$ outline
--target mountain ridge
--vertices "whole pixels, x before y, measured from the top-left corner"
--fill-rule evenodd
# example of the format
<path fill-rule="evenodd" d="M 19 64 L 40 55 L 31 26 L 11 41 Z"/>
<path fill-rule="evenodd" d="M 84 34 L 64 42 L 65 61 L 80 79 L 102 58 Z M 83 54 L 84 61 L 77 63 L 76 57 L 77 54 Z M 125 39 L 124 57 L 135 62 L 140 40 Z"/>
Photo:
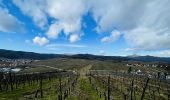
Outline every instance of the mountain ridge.
<path fill-rule="evenodd" d="M 60 54 L 52 54 L 38 53 L 30 52 L 20 51 L 16 51 L 10 50 L 0 49 L 0 58 L 17 59 L 27 59 L 42 60 L 54 58 L 59 58 L 63 57 L 68 58 L 76 58 L 85 59 L 94 60 L 92 59 L 101 60 L 109 60 L 126 61 L 134 61 L 151 62 L 163 62 L 170 63 L 170 57 L 157 57 L 146 55 L 148 56 L 133 56 L 135 57 L 127 56 L 126 57 L 120 56 L 106 56 L 100 55 L 84 54 L 76 54 L 72 55 Z"/>

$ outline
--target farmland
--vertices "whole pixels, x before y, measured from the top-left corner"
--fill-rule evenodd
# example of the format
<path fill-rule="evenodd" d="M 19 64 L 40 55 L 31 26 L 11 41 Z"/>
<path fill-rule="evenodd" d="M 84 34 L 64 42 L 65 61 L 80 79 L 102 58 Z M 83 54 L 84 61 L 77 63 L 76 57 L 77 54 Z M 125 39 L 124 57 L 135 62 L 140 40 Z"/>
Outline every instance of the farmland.
<path fill-rule="evenodd" d="M 1 73 L 0 78 L 1 76 L 0 85 L 0 100 L 66 100 L 114 100 L 159 100 L 166 100 L 170 99 L 170 82 L 168 78 L 163 74 L 166 73 L 168 77 L 168 71 L 162 68 L 156 67 L 151 67 L 147 66 L 151 63 L 130 62 L 107 60 L 94 60 L 84 59 L 62 58 L 54 58 L 52 59 L 35 61 L 29 64 L 25 65 L 24 68 L 20 67 L 23 70 L 15 74 L 11 72 L 7 73 Z M 27 69 L 25 66 L 29 66 Z"/>

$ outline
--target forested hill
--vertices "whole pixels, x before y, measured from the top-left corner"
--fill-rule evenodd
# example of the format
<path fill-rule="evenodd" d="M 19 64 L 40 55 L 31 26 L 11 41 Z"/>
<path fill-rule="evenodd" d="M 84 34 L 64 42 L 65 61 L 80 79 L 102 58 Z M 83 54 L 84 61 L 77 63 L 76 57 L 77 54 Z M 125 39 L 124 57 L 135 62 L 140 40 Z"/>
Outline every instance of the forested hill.
<path fill-rule="evenodd" d="M 0 49 L 0 56 L 1 58 L 16 59 L 34 59 L 38 60 L 45 59 L 55 58 L 63 55 L 53 54 L 43 54 L 31 52 L 17 51 L 8 50 Z"/>
<path fill-rule="evenodd" d="M 163 62 L 170 63 L 170 57 L 161 57 L 145 56 L 138 56 L 134 57 L 126 56 L 128 57 L 114 56 L 102 56 L 98 55 L 84 54 L 69 55 L 59 54 L 43 54 L 31 52 L 17 51 L 8 50 L 0 49 L 0 58 L 17 59 L 31 59 L 40 60 L 54 58 L 62 58 L 60 57 L 71 58 L 85 59 L 94 60 L 108 60 L 125 61 L 135 61 L 152 62 Z"/>

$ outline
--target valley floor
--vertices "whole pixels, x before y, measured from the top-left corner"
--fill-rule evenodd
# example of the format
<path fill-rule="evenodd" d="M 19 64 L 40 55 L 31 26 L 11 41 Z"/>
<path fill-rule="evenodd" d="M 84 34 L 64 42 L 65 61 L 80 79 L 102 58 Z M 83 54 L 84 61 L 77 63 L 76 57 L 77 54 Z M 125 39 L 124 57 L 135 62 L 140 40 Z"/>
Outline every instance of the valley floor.
<path fill-rule="evenodd" d="M 13 84 L 13 90 L 8 89 L 6 92 L 3 88 L 2 90 L 4 91 L 0 91 L 0 100 L 113 100 L 113 96 L 115 100 L 122 100 L 129 99 L 132 97 L 136 99 L 134 100 L 140 100 L 144 85 L 146 84 L 145 82 L 141 83 L 139 83 L 140 79 L 134 80 L 133 83 L 139 86 L 133 86 L 132 82 L 132 78 L 126 79 L 128 78 L 124 78 L 118 77 L 119 78 L 113 77 L 112 76 L 108 83 L 108 76 L 103 76 L 97 75 L 86 76 L 90 74 L 90 70 L 92 69 L 92 65 L 90 64 L 73 71 L 76 75 L 77 76 L 69 76 L 65 75 L 65 77 L 57 77 L 53 76 L 53 77 L 39 80 L 29 83 L 29 81 L 28 81 L 24 83 L 20 83 L 17 87 L 17 84 Z M 168 100 L 167 93 L 169 86 L 166 91 L 163 86 L 162 88 L 160 83 L 158 84 L 161 88 L 156 88 L 156 90 L 152 89 L 152 88 L 157 86 L 157 84 L 154 85 L 150 83 L 151 84 L 148 89 L 143 93 L 146 93 L 144 99 L 142 100 Z M 110 92 L 110 99 L 108 99 L 108 88 L 112 89 L 112 92 Z M 129 83 L 131 85 L 132 83 L 132 87 L 129 87 Z M 10 84 L 9 86 L 6 88 L 10 88 Z M 150 93 L 151 90 L 154 93 Z M 54 67 L 49 67 L 52 68 Z"/>

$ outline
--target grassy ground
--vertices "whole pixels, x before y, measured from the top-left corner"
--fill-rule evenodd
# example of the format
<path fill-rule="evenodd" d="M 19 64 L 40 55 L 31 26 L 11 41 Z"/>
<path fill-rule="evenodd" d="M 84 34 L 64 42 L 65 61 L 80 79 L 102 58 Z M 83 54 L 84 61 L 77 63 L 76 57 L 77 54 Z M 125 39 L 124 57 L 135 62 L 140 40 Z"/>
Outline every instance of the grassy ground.
<path fill-rule="evenodd" d="M 24 85 L 22 84 L 16 89 L 12 90 L 14 91 L 0 92 L 0 100 L 57 100 L 57 93 L 56 91 L 59 86 L 59 80 L 56 78 L 54 78 L 50 80 L 52 81 L 45 79 L 47 80 L 43 80 L 43 98 L 40 98 L 40 93 L 38 97 L 39 98 L 35 98 L 35 93 L 38 88 L 39 90 L 39 83 L 35 83 L 30 86 L 28 83 Z M 90 68 L 93 66 L 89 65 L 84 67 L 83 66 L 80 70 L 76 70 L 78 71 L 80 75 L 79 77 L 75 88 L 71 93 L 68 98 L 68 100 L 104 100 L 104 99 L 99 97 L 95 90 L 90 83 L 87 77 L 86 78 L 86 73 L 88 73 Z M 63 84 L 65 80 L 67 80 L 68 79 L 63 79 L 62 78 Z"/>
<path fill-rule="evenodd" d="M 95 90 L 89 82 L 90 81 L 86 78 L 79 78 L 78 81 L 75 91 L 69 96 L 67 100 L 104 100 L 103 96 L 101 99 L 100 97 L 96 92 Z"/>
<path fill-rule="evenodd" d="M 87 76 L 85 75 L 88 73 L 92 66 L 91 65 L 87 65 L 89 66 L 86 66 L 79 70 L 80 77 L 79 77 L 76 88 L 72 95 L 69 96 L 68 100 L 104 100 L 104 98 L 99 96 L 96 91 L 92 86 L 92 84 L 90 84 L 90 82 Z"/>
<path fill-rule="evenodd" d="M 35 83 L 30 86 L 27 82 L 25 85 L 25 87 L 22 83 L 19 87 L 18 85 L 18 88 L 13 90 L 14 91 L 10 91 L 4 92 L 5 91 L 1 92 L 0 93 L 0 100 L 24 100 L 33 99 L 35 95 L 36 90 L 39 89 L 39 83 Z M 50 87 L 48 86 L 52 86 L 55 87 L 58 83 L 58 79 L 51 79 L 54 81 L 44 80 L 43 79 L 43 83 L 42 87 L 43 85 L 43 90 L 46 90 Z M 53 92 L 52 88 L 50 92 Z"/>
<path fill-rule="evenodd" d="M 80 74 L 75 88 L 74 91 L 72 91 L 67 100 L 104 100 L 104 96 L 101 96 L 101 99 L 94 88 L 90 83 L 88 78 L 87 78 L 86 74 L 89 73 L 89 70 L 107 70 L 118 71 L 127 72 L 129 68 L 130 67 L 125 66 L 126 64 L 121 62 L 105 61 L 93 60 L 93 61 L 82 59 L 70 59 L 60 58 L 58 59 L 54 59 L 46 60 L 35 62 L 30 65 L 31 67 L 32 68 L 23 71 L 24 73 L 35 72 L 44 72 L 54 70 L 52 71 L 57 70 L 54 68 L 57 68 L 65 70 L 73 70 Z M 0 100 L 57 100 L 57 89 L 59 86 L 59 80 L 56 78 L 55 78 L 51 80 L 53 81 L 45 80 L 43 80 L 43 94 L 44 94 L 43 98 L 38 97 L 38 98 L 35 99 L 35 93 L 38 88 L 39 90 L 39 84 L 34 84 L 30 86 L 27 83 L 23 89 L 23 83 L 18 89 L 14 89 L 14 91 L 10 91 L 4 92 L 5 91 L 0 91 Z M 113 89 L 113 91 L 112 96 L 113 96 L 115 100 L 118 100 L 123 99 L 122 93 L 119 91 Z M 157 72 L 155 71 L 160 71 L 160 69 L 154 68 L 135 67 L 131 67 L 136 70 L 138 70 L 139 69 L 143 71 L 152 71 Z M 107 91 L 102 87 L 100 83 L 97 83 L 101 91 Z M 47 67 L 39 66 L 40 65 L 50 66 L 51 67 Z M 120 84 L 118 84 L 118 88 L 120 89 Z M 125 91 L 126 91 L 126 89 L 122 90 Z"/>

